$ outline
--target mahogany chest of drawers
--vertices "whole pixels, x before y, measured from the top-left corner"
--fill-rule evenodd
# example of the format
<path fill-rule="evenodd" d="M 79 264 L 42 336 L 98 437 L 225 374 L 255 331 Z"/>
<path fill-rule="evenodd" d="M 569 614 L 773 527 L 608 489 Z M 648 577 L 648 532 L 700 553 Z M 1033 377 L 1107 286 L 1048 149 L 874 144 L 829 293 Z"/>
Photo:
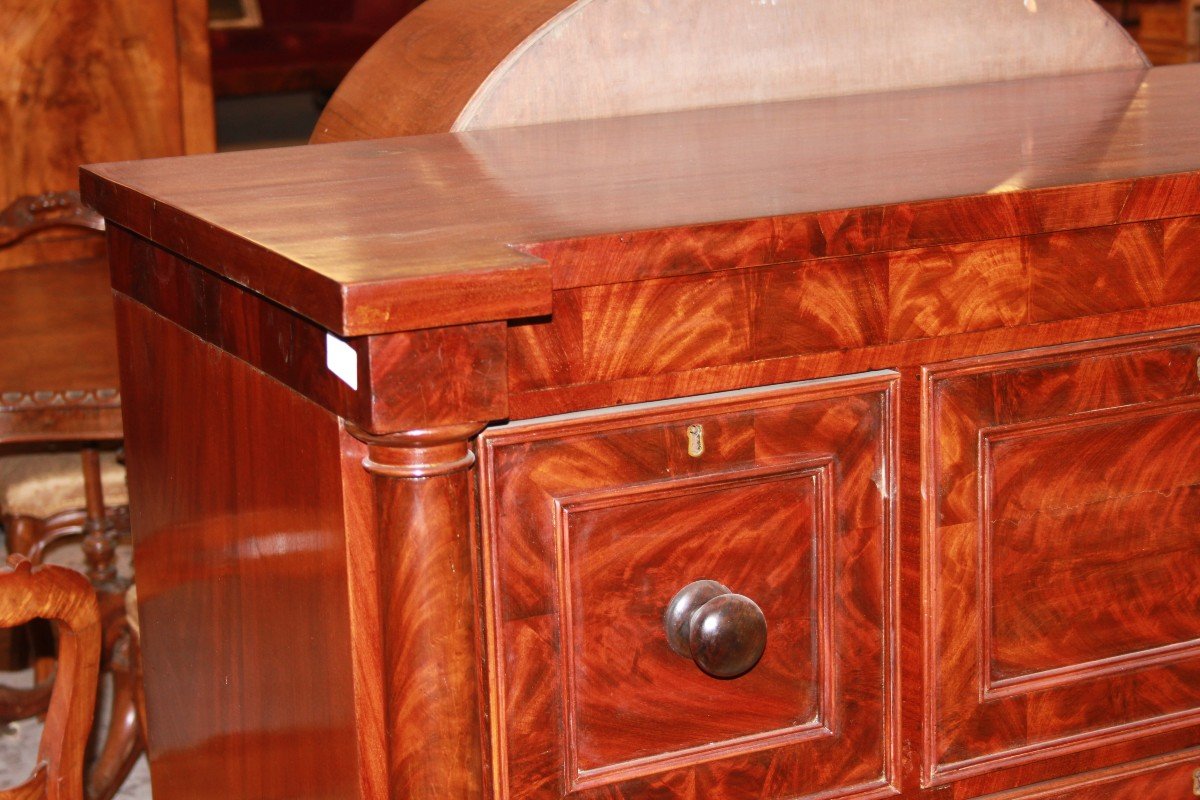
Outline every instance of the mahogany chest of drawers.
<path fill-rule="evenodd" d="M 1187 798 L 1200 790 L 1200 68 L 1173 67 L 92 167 L 83 173 L 84 194 L 106 217 L 122 349 L 124 402 L 156 797 L 483 798 L 522 800 L 934 798 Z"/>

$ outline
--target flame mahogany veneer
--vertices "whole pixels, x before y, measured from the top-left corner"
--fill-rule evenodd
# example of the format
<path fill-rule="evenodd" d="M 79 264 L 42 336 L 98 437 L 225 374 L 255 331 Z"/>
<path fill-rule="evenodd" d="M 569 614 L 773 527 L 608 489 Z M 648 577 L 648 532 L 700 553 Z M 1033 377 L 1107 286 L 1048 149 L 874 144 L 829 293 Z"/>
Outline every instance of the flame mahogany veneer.
<path fill-rule="evenodd" d="M 533 800 L 879 798 L 1076 800 L 1192 797 L 1200 753 L 1200 67 L 1183 66 L 91 167 L 82 174 L 85 197 L 107 217 L 118 323 L 155 797 L 375 797 Z M 752 600 L 767 622 L 766 652 L 744 676 L 714 679 L 668 646 L 662 615 L 679 589 L 706 578 Z"/>

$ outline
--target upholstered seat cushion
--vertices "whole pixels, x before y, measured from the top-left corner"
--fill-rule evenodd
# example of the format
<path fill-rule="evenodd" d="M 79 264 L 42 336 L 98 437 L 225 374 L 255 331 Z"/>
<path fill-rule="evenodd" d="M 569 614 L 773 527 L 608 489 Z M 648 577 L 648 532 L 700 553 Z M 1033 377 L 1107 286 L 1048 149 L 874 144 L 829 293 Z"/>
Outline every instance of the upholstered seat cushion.
<path fill-rule="evenodd" d="M 81 455 L 74 452 L 12 455 L 0 457 L 0 513 L 32 516 L 42 518 L 64 511 L 83 508 L 85 501 Z M 100 457 L 105 505 L 109 507 L 127 504 L 128 500 L 124 467 L 117 462 L 115 453 L 102 452 Z"/>

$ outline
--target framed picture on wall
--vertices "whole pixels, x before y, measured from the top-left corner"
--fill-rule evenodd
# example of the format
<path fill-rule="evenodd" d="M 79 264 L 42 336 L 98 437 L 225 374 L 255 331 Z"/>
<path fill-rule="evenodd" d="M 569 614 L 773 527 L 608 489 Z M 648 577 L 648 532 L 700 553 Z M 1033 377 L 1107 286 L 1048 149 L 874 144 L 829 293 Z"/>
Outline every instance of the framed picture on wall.
<path fill-rule="evenodd" d="M 262 15 L 259 0 L 209 0 L 209 27 L 214 29 L 233 28 L 254 28 L 262 26 Z"/>

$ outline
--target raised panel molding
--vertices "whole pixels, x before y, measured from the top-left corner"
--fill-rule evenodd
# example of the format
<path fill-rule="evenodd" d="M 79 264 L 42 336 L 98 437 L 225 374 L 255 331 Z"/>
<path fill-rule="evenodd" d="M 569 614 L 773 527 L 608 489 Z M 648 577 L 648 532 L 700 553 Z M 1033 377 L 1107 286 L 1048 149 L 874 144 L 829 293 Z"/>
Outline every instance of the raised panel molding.
<path fill-rule="evenodd" d="M 1200 626 L 1188 612 L 1200 597 L 1200 565 L 1187 553 L 1200 526 L 1200 373 L 1200 331 L 1195 328 L 949 362 L 922 369 L 924 582 L 923 591 L 924 734 L 922 784 L 932 786 L 1200 723 Z M 1122 546 L 1118 539 L 1142 536 L 1139 547 Z"/>
<path fill-rule="evenodd" d="M 812 798 L 858 800 L 896 796 L 900 767 L 896 519 L 897 373 L 881 372 L 515 423 L 485 431 L 480 440 L 480 506 L 485 553 L 497 797 L 501 800 L 602 800 L 618 796 L 669 796 L 686 800 L 737 795 L 753 785 L 763 800 Z M 767 649 L 754 668 L 734 679 L 715 679 L 668 646 L 661 617 L 675 592 L 698 579 L 714 580 L 756 601 L 767 620 Z M 704 447 L 693 453 L 689 430 L 702 426 Z"/>
<path fill-rule="evenodd" d="M 832 603 L 835 579 L 831 557 L 833 529 L 833 461 L 829 458 L 667 482 L 663 485 L 638 486 L 556 499 L 557 521 L 556 539 L 561 563 L 560 572 L 566 579 L 559 582 L 559 615 L 563 621 L 564 661 L 564 729 L 566 733 L 567 772 L 570 791 L 593 788 L 677 767 L 695 765 L 728 755 L 751 752 L 815 738 L 832 737 L 836 729 L 835 678 L 833 658 Z M 777 487 L 781 493 L 785 482 L 805 483 L 812 496 L 812 566 L 809 592 L 814 601 L 811 613 L 817 622 L 811 628 L 808 643 L 817 690 L 810 717 L 791 725 L 729 739 L 588 768 L 581 760 L 577 740 L 581 719 L 577 686 L 576 627 L 572 596 L 571 519 L 598 510 L 621 509 L 661 500 L 686 500 L 698 504 L 716 500 L 719 493 L 743 488 Z M 806 657 L 799 647 L 790 649 L 798 660 Z"/>
<path fill-rule="evenodd" d="M 997 677 L 995 667 L 994 614 L 998 582 L 992 570 L 997 519 L 993 515 L 994 451 L 998 445 L 1046 438 L 1056 434 L 1073 433 L 1167 418 L 1179 421 L 1178 427 L 1200 428 L 1200 398 L 1190 397 L 1175 401 L 1112 409 L 1015 425 L 980 429 L 980 570 L 982 651 L 992 666 L 982 671 L 981 694 L 983 701 L 1024 693 L 1039 691 L 1116 674 L 1123 671 L 1200 657 L 1200 615 L 1189 618 L 1194 635 L 1189 638 L 1076 661 L 1055 667 L 1032 668 L 1021 674 L 1009 677 Z M 1172 590 L 1183 596 L 1190 612 L 1200 606 L 1200 585 L 1182 579 Z M 1159 450 L 1146 455 L 1150 457 L 1162 456 L 1188 464 L 1188 450 Z M 1194 499 L 1186 507 L 1196 512 L 1192 519 L 1200 519 L 1200 486 L 1192 485 Z M 1200 485 L 1200 461 L 1195 461 L 1195 482 Z M 1123 463 L 1123 469 L 1138 470 L 1146 465 Z"/>

